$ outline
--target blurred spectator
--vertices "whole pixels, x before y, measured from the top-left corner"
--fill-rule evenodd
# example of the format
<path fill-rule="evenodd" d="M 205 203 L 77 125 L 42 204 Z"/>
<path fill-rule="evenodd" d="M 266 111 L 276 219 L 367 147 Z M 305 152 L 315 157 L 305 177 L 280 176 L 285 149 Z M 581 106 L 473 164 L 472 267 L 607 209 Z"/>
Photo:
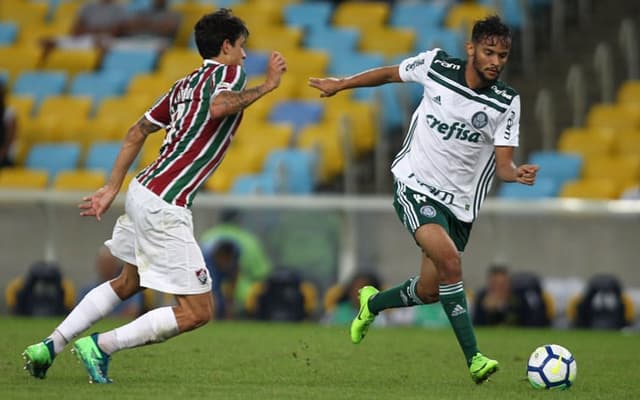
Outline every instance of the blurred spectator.
<path fill-rule="evenodd" d="M 265 253 L 261 243 L 255 235 L 228 221 L 216 226 L 204 232 L 200 240 L 200 244 L 206 263 L 210 270 L 216 270 L 216 263 L 212 258 L 214 248 L 221 242 L 231 242 L 237 248 L 237 275 L 234 279 L 233 292 L 233 310 L 225 310 L 225 316 L 242 314 L 250 288 L 253 283 L 263 281 L 268 276 L 272 269 L 271 262 Z M 217 279 L 214 273 L 214 286 Z M 231 300 L 231 296 L 226 299 Z"/>
<path fill-rule="evenodd" d="M 127 12 L 125 7 L 116 0 L 98 0 L 86 4 L 81 7 L 76 17 L 71 31 L 69 35 L 52 38 L 46 38 L 42 41 L 45 47 L 45 55 L 55 47 L 62 48 L 82 48 L 86 49 L 93 48 L 106 49 L 113 38 L 122 35 L 126 27 L 127 19 Z"/>
<path fill-rule="evenodd" d="M 154 0 L 150 8 L 139 11 L 129 18 L 126 22 L 122 38 L 116 41 L 113 45 L 143 47 L 151 47 L 160 50 L 166 49 L 172 45 L 178 32 L 181 18 L 180 14 L 168 8 L 168 2 L 165 0 Z"/>
<path fill-rule="evenodd" d="M 211 247 L 209 253 L 205 255 L 208 269 L 213 280 L 212 292 L 214 297 L 214 319 L 233 319 L 235 316 L 234 310 L 235 294 L 239 270 L 240 248 L 231 240 L 222 239 L 214 243 Z"/>
<path fill-rule="evenodd" d="M 480 290 L 475 300 L 473 315 L 474 324 L 479 325 L 519 325 L 521 322 L 519 313 L 520 305 L 520 301 L 512 289 L 510 272 L 507 267 L 500 265 L 495 265 L 490 267 L 487 276 L 486 287 Z"/>
<path fill-rule="evenodd" d="M 16 139 L 17 123 L 16 113 L 7 103 L 7 91 L 5 82 L 0 79 L 0 160 L 0 168 L 14 165 L 13 156 L 14 144 Z"/>
<path fill-rule="evenodd" d="M 79 293 L 78 300 L 80 300 L 90 291 L 104 282 L 110 281 L 119 275 L 124 265 L 122 261 L 112 255 L 109 249 L 105 246 L 101 246 L 98 252 L 95 265 L 97 274 L 96 281 L 84 286 Z M 139 292 L 130 298 L 122 302 L 112 311 L 111 316 L 134 318 L 142 314 L 145 309 L 145 301 L 144 292 Z"/>
<path fill-rule="evenodd" d="M 5 299 L 10 312 L 15 315 L 30 316 L 47 316 L 64 315 L 72 308 L 75 301 L 75 290 L 72 282 L 63 277 L 59 266 L 55 263 L 40 261 L 31 266 L 25 277 L 19 277 L 12 280 L 8 285 L 5 291 Z"/>
<path fill-rule="evenodd" d="M 327 324 L 349 325 L 358 312 L 360 307 L 358 294 L 358 290 L 364 286 L 370 285 L 376 287 L 381 287 L 381 282 L 378 276 L 374 272 L 366 271 L 357 272 L 347 285 L 336 285 L 328 290 L 326 294 L 324 303 L 325 313 L 322 320 Z M 380 313 L 374 323 L 375 325 L 385 325 L 387 322 L 387 314 Z"/>

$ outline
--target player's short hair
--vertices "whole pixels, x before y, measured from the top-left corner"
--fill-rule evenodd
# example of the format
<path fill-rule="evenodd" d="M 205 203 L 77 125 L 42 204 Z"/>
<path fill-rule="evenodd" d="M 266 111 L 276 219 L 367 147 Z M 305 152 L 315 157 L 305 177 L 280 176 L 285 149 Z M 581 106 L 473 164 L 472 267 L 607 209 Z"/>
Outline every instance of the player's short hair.
<path fill-rule="evenodd" d="M 511 29 L 504 23 L 498 15 L 491 15 L 475 23 L 472 30 L 471 39 L 473 43 L 478 43 L 490 37 L 495 37 L 509 44 L 511 43 L 512 37 Z"/>
<path fill-rule="evenodd" d="M 195 25 L 194 29 L 195 41 L 200 54 L 205 60 L 219 55 L 223 44 L 225 40 L 229 40 L 229 42 L 234 43 L 242 36 L 249 37 L 249 32 L 244 22 L 239 18 L 233 15 L 230 9 L 220 8 L 218 11 L 204 15 Z"/>

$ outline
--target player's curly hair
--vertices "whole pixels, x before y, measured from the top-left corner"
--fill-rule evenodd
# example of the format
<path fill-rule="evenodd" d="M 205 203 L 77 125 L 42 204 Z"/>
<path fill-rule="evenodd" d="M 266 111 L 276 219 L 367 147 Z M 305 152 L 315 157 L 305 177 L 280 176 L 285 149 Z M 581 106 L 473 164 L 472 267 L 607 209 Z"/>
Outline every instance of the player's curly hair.
<path fill-rule="evenodd" d="M 490 37 L 494 37 L 511 44 L 512 35 L 511 30 L 507 25 L 502 22 L 501 18 L 497 15 L 491 15 L 475 23 L 472 30 L 471 39 L 473 43 L 478 43 Z"/>
<path fill-rule="evenodd" d="M 204 15 L 195 25 L 194 29 L 195 41 L 199 52 L 203 59 L 209 59 L 219 55 L 225 39 L 234 44 L 240 36 L 248 37 L 249 33 L 248 29 L 243 21 L 239 18 L 233 15 L 231 9 L 221 8 L 218 11 Z"/>

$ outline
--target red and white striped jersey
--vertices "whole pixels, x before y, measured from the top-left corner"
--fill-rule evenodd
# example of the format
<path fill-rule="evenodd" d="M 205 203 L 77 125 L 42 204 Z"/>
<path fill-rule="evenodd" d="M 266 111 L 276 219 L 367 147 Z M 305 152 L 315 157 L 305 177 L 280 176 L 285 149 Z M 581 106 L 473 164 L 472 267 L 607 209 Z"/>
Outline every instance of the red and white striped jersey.
<path fill-rule="evenodd" d="M 205 60 L 202 66 L 183 78 L 175 82 L 171 89 L 154 104 L 145 114 L 145 118 L 166 130 L 166 135 L 156 160 L 139 173 L 136 178 L 141 184 L 170 204 L 190 208 L 198 190 L 220 164 L 228 148 L 232 138 L 242 119 L 242 112 L 213 120 L 209 110 L 210 102 L 219 92 L 227 90 L 236 91 L 243 90 L 246 84 L 246 76 L 241 66 L 220 64 L 210 60 Z"/>

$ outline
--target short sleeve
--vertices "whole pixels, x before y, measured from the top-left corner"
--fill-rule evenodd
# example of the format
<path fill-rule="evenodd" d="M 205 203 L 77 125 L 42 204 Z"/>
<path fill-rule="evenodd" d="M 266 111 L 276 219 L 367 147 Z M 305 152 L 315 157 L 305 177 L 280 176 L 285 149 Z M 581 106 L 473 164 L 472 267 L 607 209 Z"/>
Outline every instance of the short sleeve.
<path fill-rule="evenodd" d="M 170 124 L 171 120 L 170 110 L 169 103 L 169 97 L 168 92 L 158 100 L 145 114 L 145 118 L 154 124 L 159 126 L 162 128 L 166 128 Z"/>
<path fill-rule="evenodd" d="M 496 130 L 494 138 L 494 145 L 499 146 L 508 146 L 517 147 L 519 143 L 520 107 L 520 96 L 515 96 L 509 107 L 498 124 Z"/>
<path fill-rule="evenodd" d="M 240 65 L 222 65 L 213 75 L 213 79 L 215 80 L 213 92 L 211 95 L 212 98 L 222 91 L 238 91 L 243 90 L 246 84 L 246 74 Z"/>
<path fill-rule="evenodd" d="M 401 62 L 399 66 L 399 75 L 403 82 L 413 82 L 422 83 L 426 81 L 427 77 L 427 73 L 433 60 L 440 49 L 433 49 L 419 54 L 415 56 L 406 59 Z"/>

